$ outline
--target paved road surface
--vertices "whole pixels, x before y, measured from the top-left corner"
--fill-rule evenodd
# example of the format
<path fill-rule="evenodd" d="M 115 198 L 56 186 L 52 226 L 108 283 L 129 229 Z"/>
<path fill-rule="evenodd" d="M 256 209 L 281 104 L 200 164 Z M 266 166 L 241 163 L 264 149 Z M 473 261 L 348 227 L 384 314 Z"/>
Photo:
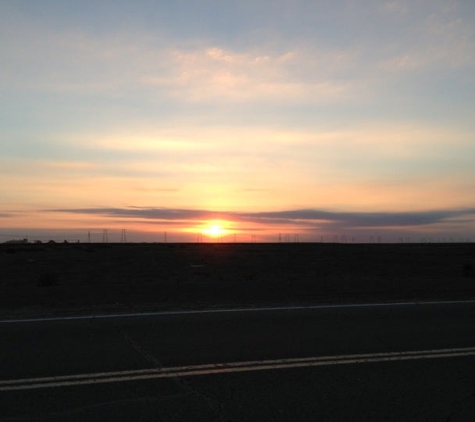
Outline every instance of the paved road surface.
<path fill-rule="evenodd" d="M 118 420 L 267 421 L 308 420 L 475 420 L 475 303 L 340 307 L 282 310 L 169 314 L 144 316 L 0 323 L 0 420 L 12 421 L 33 420 Z"/>

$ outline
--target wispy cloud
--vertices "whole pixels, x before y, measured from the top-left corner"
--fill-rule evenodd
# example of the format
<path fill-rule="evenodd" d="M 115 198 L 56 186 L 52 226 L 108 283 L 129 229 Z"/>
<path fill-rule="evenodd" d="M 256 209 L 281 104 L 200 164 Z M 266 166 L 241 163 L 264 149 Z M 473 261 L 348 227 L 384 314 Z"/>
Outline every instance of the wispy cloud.
<path fill-rule="evenodd" d="M 89 94 L 118 95 L 125 90 L 145 88 L 148 93 L 142 91 L 141 96 L 151 99 L 151 95 L 159 99 L 169 98 L 190 103 L 216 101 L 250 102 L 275 100 L 325 102 L 340 98 L 348 88 L 347 82 L 332 79 L 332 73 L 343 64 L 348 64 L 348 55 L 341 51 L 334 52 L 297 50 L 280 53 L 261 46 L 252 51 L 241 52 L 222 45 L 204 45 L 207 41 L 201 40 L 188 47 L 170 48 L 175 42 L 149 33 L 125 32 L 99 37 L 74 29 L 59 32 L 51 28 L 33 28 L 23 21 L 23 25 L 9 25 L 3 30 L 4 50 L 8 65 L 0 70 L 5 89 L 27 90 L 58 92 L 84 97 Z M 306 78 L 301 71 L 296 74 L 297 69 L 307 69 Z M 22 66 L 21 74 L 14 70 Z M 15 38 L 15 49 L 10 41 Z M 98 66 L 103 70 L 97 74 Z M 49 54 L 44 53 L 46 47 Z"/>
<path fill-rule="evenodd" d="M 264 213 L 256 213 L 254 216 L 258 218 L 269 219 L 279 218 L 291 221 L 321 221 L 349 228 L 399 227 L 405 227 L 427 225 L 444 222 L 462 216 L 467 216 L 471 215 L 475 220 L 475 209 L 468 209 L 466 210 L 448 210 L 412 212 L 369 212 L 365 213 L 361 212 L 333 212 L 317 210 L 299 210 Z"/>
<path fill-rule="evenodd" d="M 213 102 L 220 101 L 249 102 L 278 100 L 323 103 L 340 99 L 345 95 L 348 88 L 348 82 L 333 80 L 332 70 L 346 62 L 348 58 L 341 52 L 332 53 L 322 52 L 290 51 L 281 54 L 270 51 L 238 52 L 217 46 L 212 46 L 191 50 L 176 50 L 164 52 L 166 62 L 170 63 L 170 67 L 165 73 L 146 76 L 142 80 L 145 85 L 169 88 L 172 96 L 186 102 Z M 311 66 L 315 71 L 312 75 L 307 69 L 306 77 L 295 69 L 307 68 Z"/>
<path fill-rule="evenodd" d="M 46 212 L 97 215 L 113 217 L 138 218 L 153 220 L 198 220 L 227 219 L 234 221 L 245 221 L 263 224 L 306 224 L 313 223 L 319 225 L 336 225 L 342 228 L 360 228 L 401 227 L 405 228 L 430 225 L 447 222 L 455 224 L 458 222 L 462 224 L 468 221 L 475 221 L 475 209 L 433 210 L 414 212 L 341 212 L 310 209 L 304 209 L 268 212 L 220 212 L 198 209 L 141 208 L 137 207 L 127 208 L 102 208 L 58 209 L 48 210 Z"/>

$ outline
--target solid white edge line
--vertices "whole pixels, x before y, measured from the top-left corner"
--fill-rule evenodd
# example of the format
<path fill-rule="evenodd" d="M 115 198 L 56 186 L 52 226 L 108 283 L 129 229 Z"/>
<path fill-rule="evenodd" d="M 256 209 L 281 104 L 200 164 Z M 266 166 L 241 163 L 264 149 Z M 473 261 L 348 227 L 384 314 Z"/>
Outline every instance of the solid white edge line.
<path fill-rule="evenodd" d="M 95 319 L 120 318 L 158 316 L 189 315 L 200 314 L 223 313 L 256 312 L 279 311 L 307 310 L 330 309 L 360 308 L 369 307 L 388 307 L 411 306 L 440 305 L 475 304 L 475 299 L 473 300 L 467 300 L 459 301 L 455 300 L 449 301 L 423 301 L 401 302 L 385 302 L 363 303 L 335 304 L 310 305 L 302 306 L 274 307 L 240 308 L 207 309 L 197 310 L 185 310 L 163 311 L 136 313 L 112 314 L 90 315 L 55 317 L 16 319 L 8 319 L 0 320 L 0 324 L 15 323 L 37 322 L 60 321 L 76 320 Z"/>
<path fill-rule="evenodd" d="M 174 367 L 158 369 L 153 368 L 146 370 L 127 371 L 52 377 L 0 381 L 0 391 L 8 391 L 94 384 L 164 378 L 190 376 L 219 374 L 226 373 L 282 369 L 364 363 L 382 362 L 453 357 L 475 356 L 475 347 L 463 348 L 416 351 L 396 352 L 318 357 L 244 362 L 237 362 L 226 364 L 213 364 L 190 366 Z"/>

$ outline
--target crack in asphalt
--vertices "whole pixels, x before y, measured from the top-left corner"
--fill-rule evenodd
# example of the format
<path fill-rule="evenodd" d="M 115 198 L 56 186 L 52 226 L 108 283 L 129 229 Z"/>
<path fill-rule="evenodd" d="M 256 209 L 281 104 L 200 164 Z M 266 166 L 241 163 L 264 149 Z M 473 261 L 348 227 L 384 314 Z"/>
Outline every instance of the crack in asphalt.
<path fill-rule="evenodd" d="M 159 360 L 155 358 L 155 356 L 150 353 L 145 349 L 126 332 L 117 325 L 114 325 L 118 331 L 140 356 L 141 356 L 150 364 L 155 368 L 162 368 L 163 366 Z"/>
<path fill-rule="evenodd" d="M 375 333 L 375 338 L 379 344 L 380 344 L 387 350 L 392 350 L 395 348 L 390 347 L 387 341 L 383 339 L 380 333 L 376 332 Z"/>
<path fill-rule="evenodd" d="M 192 394 L 204 400 L 209 409 L 217 416 L 219 421 L 227 422 L 230 419 L 224 419 L 224 412 L 223 405 L 220 400 L 215 397 L 212 397 L 196 389 L 190 382 L 178 376 L 170 378 L 171 382 L 175 385 L 187 395 Z M 116 324 L 113 325 L 124 338 L 133 348 L 141 356 L 150 364 L 155 368 L 162 369 L 163 365 L 160 360 L 156 358 L 153 354 L 149 352 L 140 344 L 135 340 L 124 330 Z"/>

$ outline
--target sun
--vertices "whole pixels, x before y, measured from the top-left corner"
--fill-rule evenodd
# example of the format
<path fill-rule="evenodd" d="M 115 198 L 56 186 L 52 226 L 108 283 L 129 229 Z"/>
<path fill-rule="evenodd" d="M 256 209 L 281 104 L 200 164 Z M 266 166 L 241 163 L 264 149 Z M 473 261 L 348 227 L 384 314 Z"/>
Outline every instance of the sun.
<path fill-rule="evenodd" d="M 219 238 L 223 236 L 228 233 L 228 230 L 224 227 L 224 223 L 219 221 L 213 221 L 206 223 L 206 225 L 199 231 L 209 237 L 214 238 Z"/>
<path fill-rule="evenodd" d="M 212 225 L 206 230 L 209 235 L 213 237 L 217 237 L 223 234 L 224 231 L 220 225 L 215 224 L 213 225 Z"/>

